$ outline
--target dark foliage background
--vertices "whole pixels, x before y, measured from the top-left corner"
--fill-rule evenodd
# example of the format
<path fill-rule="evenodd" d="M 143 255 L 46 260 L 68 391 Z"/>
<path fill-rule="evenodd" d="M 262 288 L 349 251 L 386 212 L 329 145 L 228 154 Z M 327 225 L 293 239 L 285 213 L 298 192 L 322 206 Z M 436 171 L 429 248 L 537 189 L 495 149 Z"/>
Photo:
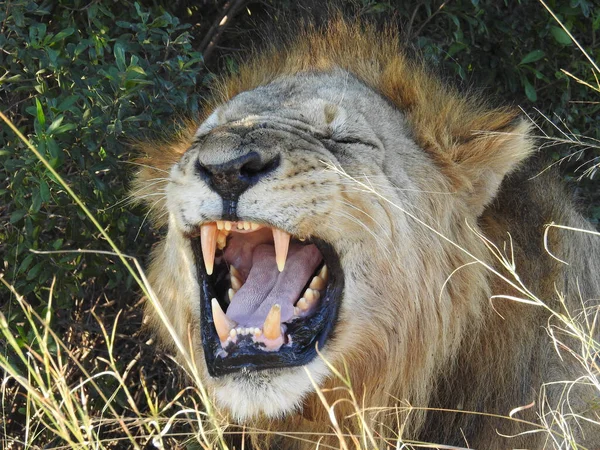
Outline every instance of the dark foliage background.
<path fill-rule="evenodd" d="M 0 4 L 0 108 L 68 181 L 124 252 L 145 261 L 155 237 L 145 220 L 145 212 L 127 203 L 127 181 L 135 167 L 126 162 L 132 159 L 130 140 L 168 133 L 181 117 L 195 116 L 215 71 L 236 70 L 236 61 L 251 45 L 260 45 L 272 30 L 285 29 L 287 20 L 313 17 L 324 21 L 327 16 L 322 1 L 150 0 L 146 1 L 86 0 L 6 0 Z M 407 46 L 436 67 L 443 76 L 468 88 L 482 91 L 499 103 L 512 102 L 537 118 L 541 133 L 564 139 L 563 133 L 582 136 L 586 143 L 600 143 L 600 93 L 573 80 L 562 69 L 597 87 L 590 64 L 538 0 L 398 0 L 337 2 L 345 12 L 379 22 L 394 19 L 402 31 Z M 52 279 L 56 280 L 53 292 L 54 321 L 59 330 L 99 334 L 98 324 L 85 314 L 96 307 L 109 319 L 124 307 L 127 313 L 122 325 L 124 358 L 139 351 L 152 355 L 136 332 L 139 327 L 138 292 L 129 275 L 115 257 L 90 253 L 33 254 L 33 250 L 110 250 L 91 223 L 24 144 L 2 123 L 0 127 L 0 247 L 3 277 L 41 313 L 46 308 Z M 591 57 L 600 62 L 600 6 L 589 0 L 547 0 L 549 5 Z M 598 147 L 562 145 L 545 147 L 556 161 L 577 151 L 576 155 L 562 163 L 565 179 L 576 180 L 600 158 Z M 21 345 L 32 345 L 33 335 L 9 291 L 1 286 L 0 306 Z M 591 220 L 598 224 L 600 217 L 600 196 L 597 172 L 576 182 L 576 190 Z M 537 110 L 558 125 L 541 118 Z M 19 414 L 17 405 L 11 413 Z"/>

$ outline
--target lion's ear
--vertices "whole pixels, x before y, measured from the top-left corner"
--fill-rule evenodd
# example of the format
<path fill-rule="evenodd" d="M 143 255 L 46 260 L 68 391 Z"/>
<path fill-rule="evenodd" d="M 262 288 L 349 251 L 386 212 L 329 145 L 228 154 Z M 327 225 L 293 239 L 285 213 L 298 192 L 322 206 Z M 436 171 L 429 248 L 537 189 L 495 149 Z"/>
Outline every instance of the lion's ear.
<path fill-rule="evenodd" d="M 522 118 L 516 116 L 508 125 L 500 127 L 481 127 L 473 129 L 472 138 L 454 145 L 447 156 L 451 160 L 452 172 L 450 177 L 457 189 L 464 197 L 471 209 L 478 215 L 482 213 L 486 205 L 494 199 L 504 177 L 518 167 L 520 163 L 530 156 L 534 150 L 534 141 L 530 133 L 532 124 Z"/>

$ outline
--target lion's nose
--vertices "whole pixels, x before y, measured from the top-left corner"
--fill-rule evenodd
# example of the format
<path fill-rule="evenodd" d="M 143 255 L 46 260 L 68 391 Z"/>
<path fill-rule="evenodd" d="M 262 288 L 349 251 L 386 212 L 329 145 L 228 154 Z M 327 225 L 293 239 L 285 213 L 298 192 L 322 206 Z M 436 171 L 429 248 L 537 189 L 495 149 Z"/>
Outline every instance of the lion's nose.
<path fill-rule="evenodd" d="M 221 164 L 208 165 L 196 160 L 195 169 L 199 176 L 215 191 L 225 200 L 236 200 L 242 193 L 268 175 L 278 167 L 280 163 L 280 159 L 278 155 L 264 162 L 257 152 L 252 151 L 244 155 Z"/>

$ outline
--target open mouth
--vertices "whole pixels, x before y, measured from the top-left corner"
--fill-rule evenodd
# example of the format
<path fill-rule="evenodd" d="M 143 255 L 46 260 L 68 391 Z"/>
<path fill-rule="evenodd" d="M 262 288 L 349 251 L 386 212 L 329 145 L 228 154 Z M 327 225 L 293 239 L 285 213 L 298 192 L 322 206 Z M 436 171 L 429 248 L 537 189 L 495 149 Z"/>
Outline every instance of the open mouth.
<path fill-rule="evenodd" d="M 265 224 L 243 221 L 217 221 L 202 224 L 190 237 L 197 269 L 198 280 L 201 287 L 201 326 L 202 340 L 207 367 L 211 376 L 219 376 L 243 370 L 258 370 L 305 365 L 316 356 L 316 348 L 322 349 L 334 328 L 343 287 L 343 276 L 338 256 L 331 245 L 319 239 L 293 237 L 284 231 Z"/>

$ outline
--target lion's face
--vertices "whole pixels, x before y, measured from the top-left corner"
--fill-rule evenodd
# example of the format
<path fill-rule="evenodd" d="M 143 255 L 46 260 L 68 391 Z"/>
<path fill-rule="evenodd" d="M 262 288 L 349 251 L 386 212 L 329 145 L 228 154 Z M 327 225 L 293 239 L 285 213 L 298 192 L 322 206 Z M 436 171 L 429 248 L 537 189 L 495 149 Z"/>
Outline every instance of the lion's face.
<path fill-rule="evenodd" d="M 295 76 L 240 94 L 217 109 L 198 129 L 192 145 L 171 169 L 167 191 L 169 226 L 166 251 L 176 255 L 161 270 L 191 287 L 173 286 L 186 301 L 193 321 L 199 326 L 208 379 L 215 390 L 217 400 L 241 420 L 261 413 L 279 417 L 298 406 L 312 385 L 304 370 L 306 366 L 318 384 L 328 373 L 327 366 L 317 353 L 336 367 L 345 360 L 360 361 L 376 374 L 393 354 L 404 352 L 409 335 L 404 332 L 420 310 L 405 293 L 423 274 L 407 219 L 383 200 L 367 192 L 345 174 L 372 186 L 392 202 L 408 208 L 425 208 L 419 192 L 443 188 L 441 175 L 407 136 L 402 115 L 378 95 L 345 72 Z M 428 170 L 428 187 L 414 181 L 414 175 Z"/>

